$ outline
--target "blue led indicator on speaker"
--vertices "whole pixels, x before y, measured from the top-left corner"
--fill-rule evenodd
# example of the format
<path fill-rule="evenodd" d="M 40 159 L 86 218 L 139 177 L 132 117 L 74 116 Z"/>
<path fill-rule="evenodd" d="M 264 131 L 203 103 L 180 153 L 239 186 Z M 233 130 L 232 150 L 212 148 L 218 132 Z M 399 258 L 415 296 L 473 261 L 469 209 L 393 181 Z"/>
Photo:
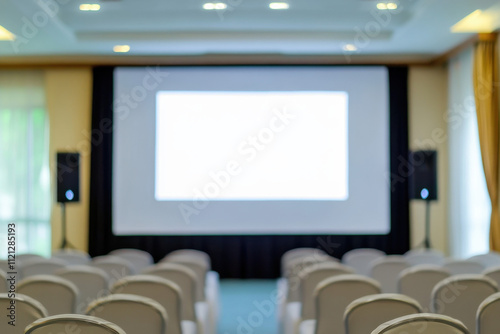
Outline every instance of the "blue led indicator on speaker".
<path fill-rule="evenodd" d="M 422 199 L 427 199 L 429 195 L 429 190 L 426 188 L 424 188 L 422 189 L 420 194 Z"/>
<path fill-rule="evenodd" d="M 74 196 L 74 192 L 71 190 L 67 190 L 65 194 L 66 197 L 69 201 L 73 200 Z"/>

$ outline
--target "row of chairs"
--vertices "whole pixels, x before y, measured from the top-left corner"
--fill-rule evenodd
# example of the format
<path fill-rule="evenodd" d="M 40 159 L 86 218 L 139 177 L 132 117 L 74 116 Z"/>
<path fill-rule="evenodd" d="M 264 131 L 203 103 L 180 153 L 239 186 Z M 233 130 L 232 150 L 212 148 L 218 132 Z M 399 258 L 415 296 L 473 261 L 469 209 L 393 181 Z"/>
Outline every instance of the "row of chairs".
<path fill-rule="evenodd" d="M 73 251 L 58 252 L 57 259 L 47 259 L 35 257 L 22 260 L 21 265 L 25 269 L 23 273 L 25 278 L 17 284 L 17 292 L 33 297 L 45 306 L 49 315 L 77 313 L 96 315 L 97 310 L 112 310 L 103 317 L 109 321 L 112 313 L 124 321 L 135 318 L 128 311 L 114 312 L 120 308 L 129 310 L 134 308 L 122 306 L 134 304 L 159 318 L 165 313 L 165 323 L 168 323 L 169 333 L 179 334 L 183 333 L 214 334 L 218 315 L 218 275 L 210 270 L 210 259 L 206 253 L 193 250 L 181 250 L 170 253 L 155 266 L 151 256 L 146 252 L 128 249 L 114 251 L 108 255 L 95 258 L 90 261 L 84 261 L 88 257 Z M 69 262 L 64 267 L 57 266 L 62 256 Z M 151 299 L 139 301 L 138 297 Z"/>
<path fill-rule="evenodd" d="M 411 298 L 419 307 L 419 312 L 426 311 L 447 314 L 442 308 L 446 305 L 448 311 L 457 309 L 463 311 L 458 318 L 464 321 L 466 325 L 473 328 L 471 332 L 475 332 L 476 311 L 482 301 L 497 291 L 497 282 L 483 275 L 453 275 L 442 266 L 426 265 L 407 266 L 397 272 L 389 270 L 371 278 L 363 275 L 359 275 L 359 271 L 340 262 L 317 249 L 297 249 L 285 253 L 282 259 L 282 270 L 285 276 L 278 281 L 278 289 L 281 295 L 287 297 L 281 299 L 279 318 L 282 330 L 287 334 L 306 333 L 328 333 L 333 327 L 336 333 L 344 333 L 349 327 L 349 304 L 358 298 L 381 295 L 400 298 Z M 451 307 L 442 291 L 456 291 L 459 286 L 480 286 L 480 292 L 469 294 L 470 289 L 466 292 L 458 291 L 459 296 L 451 296 L 457 300 L 467 300 L 467 305 L 462 308 L 457 301 Z M 378 254 L 383 255 L 365 262 L 366 267 L 375 261 L 371 274 L 378 263 L 393 263 L 394 257 Z M 384 281 L 380 278 L 387 277 L 388 273 L 390 282 L 395 285 L 397 294 L 390 294 L 384 290 Z M 399 315 L 394 313 L 387 319 L 381 320 L 388 320 Z M 371 253 L 366 250 L 361 250 L 366 254 Z M 450 315 L 456 315 L 453 310 Z"/>

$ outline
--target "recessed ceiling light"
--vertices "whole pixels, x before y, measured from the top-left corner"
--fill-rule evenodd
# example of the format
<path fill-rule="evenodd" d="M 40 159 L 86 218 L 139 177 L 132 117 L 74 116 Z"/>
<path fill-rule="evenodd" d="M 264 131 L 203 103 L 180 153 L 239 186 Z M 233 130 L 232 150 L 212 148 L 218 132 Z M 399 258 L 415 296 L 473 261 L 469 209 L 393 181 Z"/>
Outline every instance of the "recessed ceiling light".
<path fill-rule="evenodd" d="M 395 3 L 389 2 L 391 3 L 387 3 L 387 9 L 392 10 L 394 10 L 398 8 L 398 5 Z"/>
<path fill-rule="evenodd" d="M 346 44 L 343 46 L 343 50 L 345 51 L 352 52 L 357 51 L 357 47 L 353 44 Z"/>
<path fill-rule="evenodd" d="M 125 53 L 130 51 L 130 46 L 128 45 L 116 45 L 113 47 L 113 51 L 119 53 Z"/>
<path fill-rule="evenodd" d="M 81 4 L 79 7 L 80 10 L 83 11 L 99 11 L 101 6 L 98 4 Z"/>
<path fill-rule="evenodd" d="M 227 4 L 226 3 L 218 2 L 216 3 L 206 3 L 203 5 L 203 9 L 208 10 L 223 10 L 227 8 Z"/>
<path fill-rule="evenodd" d="M 15 35 L 2 26 L 0 26 L 0 41 L 14 41 L 16 37 L 15 36 Z"/>
<path fill-rule="evenodd" d="M 278 10 L 284 10 L 289 9 L 289 4 L 285 2 L 273 2 L 269 4 L 269 8 L 271 9 Z"/>
<path fill-rule="evenodd" d="M 385 10 L 388 9 L 387 4 L 385 3 L 378 3 L 377 5 L 377 9 L 381 10 Z"/>

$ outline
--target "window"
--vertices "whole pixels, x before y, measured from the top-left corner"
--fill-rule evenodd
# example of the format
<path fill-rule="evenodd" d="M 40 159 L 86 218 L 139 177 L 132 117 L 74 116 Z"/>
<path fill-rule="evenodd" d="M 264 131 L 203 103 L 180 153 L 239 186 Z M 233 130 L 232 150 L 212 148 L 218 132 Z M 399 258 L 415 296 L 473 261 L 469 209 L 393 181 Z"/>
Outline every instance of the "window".
<path fill-rule="evenodd" d="M 16 223 L 16 253 L 35 253 L 46 256 L 50 255 L 51 247 L 50 216 L 51 202 L 49 160 L 49 141 L 48 120 L 45 108 L 45 97 L 43 77 L 43 73 L 36 71 L 8 71 L 0 71 L 0 227 L 0 236 L 6 235 L 8 223 Z M 2 237 L 0 241 L 0 258 L 6 258 L 7 253 L 6 238 Z"/>

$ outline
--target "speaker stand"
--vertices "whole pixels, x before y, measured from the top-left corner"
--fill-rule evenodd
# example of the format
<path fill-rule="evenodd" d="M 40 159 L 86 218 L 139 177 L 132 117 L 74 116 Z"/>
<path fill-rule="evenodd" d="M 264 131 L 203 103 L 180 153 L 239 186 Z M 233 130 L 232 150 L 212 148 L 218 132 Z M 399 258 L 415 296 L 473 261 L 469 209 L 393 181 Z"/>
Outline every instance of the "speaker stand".
<path fill-rule="evenodd" d="M 419 247 L 422 247 L 426 249 L 431 249 L 430 234 L 430 206 L 431 200 L 425 200 L 426 205 L 425 222 L 425 236 L 423 241 L 420 245 Z"/>
<path fill-rule="evenodd" d="M 77 249 L 67 240 L 67 236 L 66 229 L 67 231 L 66 220 L 66 209 L 65 202 L 61 202 L 62 218 L 62 242 L 60 248 L 61 249 L 71 248 L 72 249 Z"/>

